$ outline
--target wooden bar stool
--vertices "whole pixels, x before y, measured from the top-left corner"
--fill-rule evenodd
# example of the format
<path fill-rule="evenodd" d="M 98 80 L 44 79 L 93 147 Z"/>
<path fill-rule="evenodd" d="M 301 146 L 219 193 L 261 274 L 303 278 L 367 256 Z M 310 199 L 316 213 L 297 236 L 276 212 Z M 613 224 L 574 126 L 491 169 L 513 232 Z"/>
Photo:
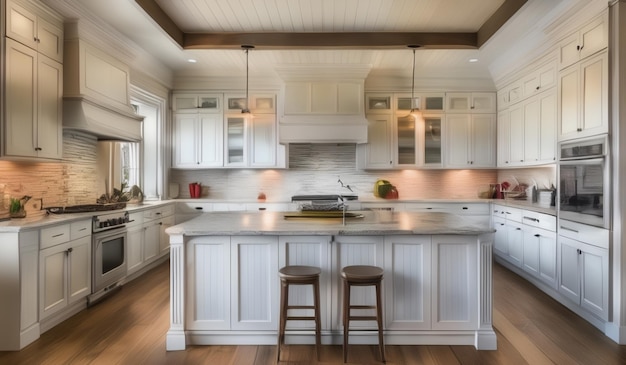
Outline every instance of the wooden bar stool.
<path fill-rule="evenodd" d="M 307 266 L 285 266 L 279 270 L 279 274 L 281 282 L 281 289 L 280 312 L 278 339 L 277 362 L 280 361 L 280 351 L 285 339 L 286 320 L 311 320 L 315 321 L 315 330 L 317 358 L 319 361 L 320 355 L 321 332 L 320 295 L 319 280 L 321 269 L 317 267 Z M 290 285 L 312 285 L 313 291 L 314 301 L 313 305 L 289 305 L 288 301 Z M 287 311 L 291 309 L 314 309 L 314 316 L 289 316 Z"/>
<path fill-rule="evenodd" d="M 341 272 L 343 284 L 343 325 L 344 329 L 343 344 L 343 359 L 345 364 L 347 361 L 348 339 L 349 327 L 350 321 L 377 321 L 380 354 L 382 363 L 386 363 L 383 339 L 383 327 L 381 285 L 384 273 L 383 269 L 375 266 L 357 265 L 344 267 Z M 376 298 L 376 305 L 352 305 L 350 302 L 350 292 L 351 286 L 375 286 Z M 376 309 L 376 316 L 358 316 L 350 314 L 352 309 Z"/>

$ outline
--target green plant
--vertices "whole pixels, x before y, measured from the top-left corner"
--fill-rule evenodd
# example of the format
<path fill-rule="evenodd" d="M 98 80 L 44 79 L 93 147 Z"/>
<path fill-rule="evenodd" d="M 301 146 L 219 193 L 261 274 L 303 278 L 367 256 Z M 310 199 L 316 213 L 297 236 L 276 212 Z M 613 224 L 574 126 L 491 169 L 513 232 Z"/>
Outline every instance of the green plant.
<path fill-rule="evenodd" d="M 10 198 L 10 204 L 9 209 L 10 213 L 15 213 L 19 212 L 22 208 L 22 205 L 20 200 L 16 198 Z"/>

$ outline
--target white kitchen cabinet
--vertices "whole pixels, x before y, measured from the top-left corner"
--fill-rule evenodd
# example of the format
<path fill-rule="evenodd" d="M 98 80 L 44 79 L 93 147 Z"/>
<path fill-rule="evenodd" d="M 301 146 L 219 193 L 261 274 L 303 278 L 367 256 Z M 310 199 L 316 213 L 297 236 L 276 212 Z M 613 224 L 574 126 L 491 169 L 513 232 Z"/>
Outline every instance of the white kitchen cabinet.
<path fill-rule="evenodd" d="M 496 163 L 496 119 L 494 114 L 447 114 L 446 119 L 445 160 L 444 167 L 451 168 L 484 168 L 495 167 Z"/>
<path fill-rule="evenodd" d="M 169 251 L 169 235 L 164 231 L 175 224 L 175 218 L 172 214 L 171 216 L 164 217 L 160 219 L 160 232 L 159 243 L 160 255 L 166 255 Z"/>
<path fill-rule="evenodd" d="M 225 116 L 224 145 L 224 167 L 249 167 L 258 168 L 283 167 L 284 162 L 278 162 L 286 160 L 277 141 L 277 133 L 276 118 L 274 114 L 254 114 L 254 116 L 248 116 L 240 114 L 230 114 Z"/>
<path fill-rule="evenodd" d="M 392 126 L 393 120 L 393 115 L 389 114 L 367 114 L 368 126 L 368 143 L 357 145 L 357 166 L 362 169 L 388 169 L 393 167 L 394 157 L 393 158 L 392 136 L 393 130 Z"/>
<path fill-rule="evenodd" d="M 522 80 L 516 80 L 516 81 L 499 90 L 496 95 L 497 101 L 497 109 L 501 110 L 505 109 L 514 104 L 522 100 L 522 96 L 523 88 Z"/>
<path fill-rule="evenodd" d="M 511 129 L 510 115 L 511 111 L 509 109 L 505 109 L 498 112 L 497 117 L 497 167 L 505 167 L 509 166 L 511 157 L 511 134 L 510 127 Z"/>
<path fill-rule="evenodd" d="M 365 105 L 366 109 L 366 114 L 391 114 L 393 109 L 392 108 L 392 104 L 393 94 L 387 93 L 367 93 L 365 97 L 366 99 Z"/>
<path fill-rule="evenodd" d="M 130 275 L 140 270 L 143 266 L 144 261 L 143 259 L 144 237 L 143 216 L 143 212 L 134 212 L 129 214 L 129 218 L 132 223 L 127 224 L 127 274 Z"/>
<path fill-rule="evenodd" d="M 552 288 L 556 287 L 557 270 L 556 272 L 557 255 L 556 232 L 534 227 L 524 227 L 523 236 L 523 269 L 532 275 L 548 284 Z"/>
<path fill-rule="evenodd" d="M 547 64 L 531 72 L 520 79 L 522 92 L 521 98 L 524 99 L 531 97 L 551 88 L 557 85 L 557 74 L 556 65 L 553 61 Z"/>
<path fill-rule="evenodd" d="M 559 45 L 559 63 L 560 69 L 565 68 L 608 47 L 608 16 L 606 13 L 595 19 L 578 31 L 570 35 L 561 41 Z"/>
<path fill-rule="evenodd" d="M 477 92 L 475 93 L 446 93 L 446 102 L 445 113 L 496 113 L 496 93 L 491 93 Z"/>
<path fill-rule="evenodd" d="M 147 264 L 156 259 L 160 252 L 160 221 L 148 221 L 144 223 L 143 252 L 143 265 Z"/>
<path fill-rule="evenodd" d="M 6 36 L 60 63 L 63 63 L 63 45 L 64 41 L 62 21 L 43 16 L 43 11 L 38 10 L 34 7 L 29 8 L 23 7 L 21 2 L 13 0 L 8 0 L 6 4 Z"/>
<path fill-rule="evenodd" d="M 91 293 L 91 236 L 85 236 L 75 240 L 52 246 L 40 251 L 39 296 L 39 310 L 40 320 L 60 311 Z"/>
<path fill-rule="evenodd" d="M 608 320 L 609 312 L 609 256 L 608 249 L 591 245 L 559 235 L 559 292 L 576 304 L 604 320 Z"/>
<path fill-rule="evenodd" d="M 6 109 L 5 116 L 4 155 L 9 156 L 54 159 L 62 159 L 62 111 L 61 104 L 63 93 L 63 65 L 11 39 L 6 39 L 6 92 L 4 96 Z"/>
<path fill-rule="evenodd" d="M 175 114 L 175 127 L 174 160 L 173 167 L 178 168 L 200 168 L 221 167 L 223 164 L 223 119 L 221 114 Z"/>
<path fill-rule="evenodd" d="M 560 101 L 559 105 L 560 117 L 558 132 L 560 141 L 591 136 L 608 132 L 608 107 L 609 103 L 608 96 L 608 52 L 603 52 L 573 65 L 561 71 L 559 78 Z"/>
<path fill-rule="evenodd" d="M 328 265 L 330 261 L 332 236 L 280 236 L 278 256 L 279 260 L 279 267 L 291 265 L 303 265 L 317 267 L 321 268 L 320 281 L 320 303 L 323 303 L 320 309 L 322 331 L 329 330 L 331 321 L 331 297 L 326 293 L 332 293 L 331 273 L 328 269 Z M 311 285 L 294 285 L 289 287 L 289 305 L 313 305 L 313 291 Z M 312 325 L 312 321 L 299 321 L 293 320 L 288 322 L 289 328 L 297 329 L 300 328 L 311 329 Z M 297 316 L 303 316 L 310 315 L 310 310 L 300 310 L 294 309 L 290 311 L 290 315 Z"/>
<path fill-rule="evenodd" d="M 508 207 L 508 206 L 495 205 L 492 216 L 493 223 L 496 230 L 494 246 L 494 250 L 497 256 L 506 260 L 517 267 L 521 267 L 523 259 L 523 237 L 522 210 L 517 208 Z"/>
<path fill-rule="evenodd" d="M 403 93 L 394 95 L 395 103 L 395 110 L 406 111 L 407 115 L 411 109 L 418 109 L 422 112 L 431 113 L 437 113 L 444 112 L 445 107 L 446 95 L 445 93 L 420 93 L 412 95 L 410 94 Z"/>
<path fill-rule="evenodd" d="M 493 227 L 495 229 L 494 240 L 494 253 L 499 256 L 504 257 L 508 256 L 508 233 L 506 225 L 506 220 L 502 217 L 498 217 L 494 216 L 492 219 Z"/>
<path fill-rule="evenodd" d="M 222 102 L 222 94 L 208 94 L 202 93 L 198 94 L 192 93 L 175 93 L 173 96 L 173 109 L 175 113 L 209 114 L 210 113 L 222 113 L 223 109 Z"/>
<path fill-rule="evenodd" d="M 231 329 L 236 330 L 278 330 L 278 282 L 277 278 L 278 266 L 278 236 L 231 236 L 231 265 L 231 280 L 233 285 L 230 289 L 231 305 Z"/>
<path fill-rule="evenodd" d="M 477 284 L 478 270 L 478 243 L 476 237 L 445 235 L 433 235 L 432 240 L 432 279 L 434 292 L 432 294 L 432 330 L 469 329 L 476 328 L 478 324 L 478 297 L 479 289 Z"/>
<path fill-rule="evenodd" d="M 255 92 L 249 95 L 248 100 L 246 100 L 245 94 L 227 94 L 224 96 L 225 102 L 226 114 L 232 114 L 241 113 L 248 103 L 251 114 L 276 114 L 276 99 L 275 94 L 268 94 Z"/>
<path fill-rule="evenodd" d="M 242 114 L 236 115 L 234 114 L 225 116 L 224 141 L 224 165 L 227 166 L 234 167 L 232 166 L 244 167 L 248 165 L 249 152 L 248 141 L 248 117 Z"/>
<path fill-rule="evenodd" d="M 250 167 L 275 167 L 277 164 L 277 139 L 276 118 L 274 114 L 256 114 L 249 125 L 249 134 L 250 152 L 249 161 Z"/>
<path fill-rule="evenodd" d="M 383 306 L 385 311 L 385 328 L 399 330 L 418 330 L 431 329 L 431 236 L 385 236 L 384 247 L 385 267 L 385 302 Z"/>
<path fill-rule="evenodd" d="M 284 115 L 362 115 L 364 112 L 363 87 L 363 81 L 292 81 L 285 84 L 285 94 Z"/>

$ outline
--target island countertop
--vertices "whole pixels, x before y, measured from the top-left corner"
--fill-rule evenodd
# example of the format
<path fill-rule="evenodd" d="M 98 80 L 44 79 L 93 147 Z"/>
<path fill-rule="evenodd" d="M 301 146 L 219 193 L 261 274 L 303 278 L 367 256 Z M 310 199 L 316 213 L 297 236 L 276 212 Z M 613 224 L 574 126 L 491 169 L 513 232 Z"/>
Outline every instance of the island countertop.
<path fill-rule="evenodd" d="M 239 235 L 366 235 L 420 234 L 429 235 L 448 234 L 471 235 L 494 232 L 490 225 L 490 216 L 469 216 L 435 212 L 357 211 L 350 211 L 350 213 L 362 215 L 360 218 L 346 218 L 346 224 L 342 224 L 342 218 L 285 218 L 285 212 L 258 211 L 260 212 L 218 212 L 204 213 L 197 217 L 167 229 L 166 233 L 173 235 L 198 236 Z"/>

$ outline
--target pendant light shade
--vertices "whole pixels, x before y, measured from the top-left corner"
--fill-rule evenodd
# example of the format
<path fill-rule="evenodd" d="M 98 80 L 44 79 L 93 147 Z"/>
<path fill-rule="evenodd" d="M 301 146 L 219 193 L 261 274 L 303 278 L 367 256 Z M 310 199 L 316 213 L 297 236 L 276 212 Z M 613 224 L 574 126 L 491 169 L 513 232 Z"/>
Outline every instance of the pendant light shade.
<path fill-rule="evenodd" d="M 242 45 L 241 48 L 245 51 L 246 57 L 246 88 L 245 103 L 245 107 L 241 110 L 242 114 L 250 114 L 249 104 L 249 64 L 248 60 L 249 56 L 249 50 L 256 48 L 252 45 Z"/>
<path fill-rule="evenodd" d="M 415 76 L 416 54 L 416 49 L 420 47 L 419 45 L 409 45 L 408 48 L 411 48 L 413 52 L 412 78 L 411 95 L 411 108 L 409 116 L 415 120 L 421 119 L 422 117 L 420 109 L 421 105 L 419 97 L 415 99 Z"/>

